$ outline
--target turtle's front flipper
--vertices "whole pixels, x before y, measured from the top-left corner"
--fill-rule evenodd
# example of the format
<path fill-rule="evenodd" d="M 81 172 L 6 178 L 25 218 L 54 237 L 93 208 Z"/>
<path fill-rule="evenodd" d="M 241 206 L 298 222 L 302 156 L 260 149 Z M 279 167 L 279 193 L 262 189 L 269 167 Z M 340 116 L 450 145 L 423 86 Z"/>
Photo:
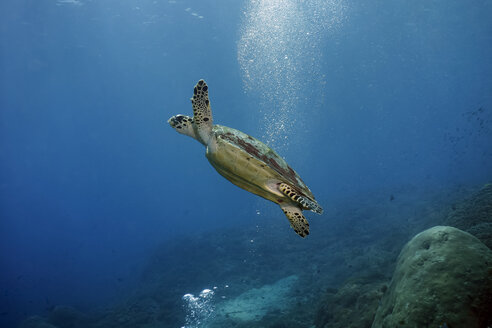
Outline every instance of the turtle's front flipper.
<path fill-rule="evenodd" d="M 211 109 L 208 92 L 208 86 L 204 80 L 200 80 L 194 87 L 194 92 L 193 96 L 191 100 L 193 109 L 194 117 L 193 116 L 194 125 L 200 141 L 205 144 L 208 142 L 213 125 L 213 121 Z"/>
<path fill-rule="evenodd" d="M 306 218 L 303 216 L 301 208 L 295 205 L 291 204 L 279 204 L 289 221 L 291 226 L 298 235 L 304 238 L 309 234 L 309 224 Z"/>
<path fill-rule="evenodd" d="M 294 201 L 300 204 L 305 208 L 310 210 L 316 213 L 320 214 L 324 213 L 322 208 L 317 202 L 310 199 L 306 197 L 300 195 L 289 185 L 285 183 L 280 183 L 279 188 L 280 191 Z"/>

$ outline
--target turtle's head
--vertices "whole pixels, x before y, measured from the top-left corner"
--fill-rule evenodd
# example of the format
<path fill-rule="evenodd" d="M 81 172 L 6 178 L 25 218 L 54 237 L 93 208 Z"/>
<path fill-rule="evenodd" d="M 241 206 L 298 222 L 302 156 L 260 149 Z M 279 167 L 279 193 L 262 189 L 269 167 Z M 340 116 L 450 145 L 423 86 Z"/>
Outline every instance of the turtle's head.
<path fill-rule="evenodd" d="M 196 137 L 193 126 L 193 118 L 184 115 L 178 114 L 179 115 L 172 116 L 168 121 L 171 127 L 175 129 L 178 133 L 184 134 L 196 139 Z"/>

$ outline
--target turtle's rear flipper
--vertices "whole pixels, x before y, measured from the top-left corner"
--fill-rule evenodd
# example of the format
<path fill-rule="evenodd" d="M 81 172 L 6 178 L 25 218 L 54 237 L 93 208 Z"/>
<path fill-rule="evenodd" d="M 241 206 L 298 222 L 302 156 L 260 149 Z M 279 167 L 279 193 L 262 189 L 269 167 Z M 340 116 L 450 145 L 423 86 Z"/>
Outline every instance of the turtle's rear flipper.
<path fill-rule="evenodd" d="M 294 201 L 300 204 L 306 209 L 308 209 L 316 213 L 320 214 L 324 213 L 322 208 L 317 202 L 310 199 L 306 197 L 300 195 L 289 185 L 285 183 L 280 183 L 279 188 L 280 191 Z"/>
<path fill-rule="evenodd" d="M 280 204 L 281 209 L 282 209 L 289 221 L 291 226 L 298 235 L 304 238 L 309 234 L 309 224 L 307 220 L 302 213 L 302 209 L 295 205 L 289 204 Z"/>

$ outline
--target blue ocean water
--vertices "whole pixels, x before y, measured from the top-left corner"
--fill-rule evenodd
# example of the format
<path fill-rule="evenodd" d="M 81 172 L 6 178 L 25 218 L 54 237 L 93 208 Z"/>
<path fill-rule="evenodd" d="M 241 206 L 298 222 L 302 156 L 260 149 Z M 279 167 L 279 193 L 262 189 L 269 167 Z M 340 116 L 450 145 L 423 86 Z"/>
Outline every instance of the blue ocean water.
<path fill-rule="evenodd" d="M 85 312 L 119 302 L 138 286 L 143 269 L 160 244 L 200 233 L 216 234 L 227 229 L 259 227 L 256 237 L 261 238 L 273 221 L 288 227 L 287 220 L 277 206 L 235 187 L 216 173 L 205 158 L 203 145 L 172 130 L 166 122 L 172 114 L 192 114 L 190 101 L 195 83 L 202 78 L 208 82 L 214 121 L 255 136 L 276 149 L 303 178 L 327 213 L 321 216 L 307 214 L 313 236 L 325 234 L 316 221 L 344 222 L 344 218 L 330 215 L 332 209 L 358 195 L 384 191 L 388 195 L 409 185 L 420 194 L 427 190 L 484 184 L 492 179 L 492 3 L 488 1 L 388 1 L 312 0 L 176 1 L 146 0 L 3 0 L 0 7 L 0 326 L 9 327 L 34 314 L 44 315 L 61 303 Z M 289 243 L 305 243 L 289 229 L 282 231 Z M 191 258 L 173 258 L 187 264 Z"/>

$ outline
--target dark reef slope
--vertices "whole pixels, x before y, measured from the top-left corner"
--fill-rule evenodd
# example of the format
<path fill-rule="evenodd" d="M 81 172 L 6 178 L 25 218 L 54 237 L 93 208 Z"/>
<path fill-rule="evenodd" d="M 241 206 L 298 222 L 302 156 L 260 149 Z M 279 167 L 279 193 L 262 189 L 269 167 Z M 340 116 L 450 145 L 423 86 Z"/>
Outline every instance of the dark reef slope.
<path fill-rule="evenodd" d="M 32 317 L 21 324 L 22 328 L 161 327 L 232 327 L 264 328 L 285 327 L 370 327 L 381 300 L 388 294 L 391 279 L 402 247 L 419 232 L 437 225 L 452 225 L 468 231 L 490 247 L 492 216 L 492 190 L 489 184 L 477 191 L 461 189 L 430 191 L 414 188 L 404 188 L 367 196 L 359 195 L 339 201 L 323 217 L 311 220 L 312 234 L 305 240 L 299 239 L 286 225 L 283 218 L 259 216 L 248 221 L 246 227 L 178 238 L 159 247 L 142 274 L 141 284 L 132 296 L 105 310 L 84 314 L 66 306 L 58 307 L 40 317 Z M 197 295 L 205 288 L 214 289 L 214 296 L 207 305 L 210 311 L 205 315 L 191 315 L 182 298 L 187 292 Z M 248 310 L 242 311 L 241 306 L 248 306 Z"/>

